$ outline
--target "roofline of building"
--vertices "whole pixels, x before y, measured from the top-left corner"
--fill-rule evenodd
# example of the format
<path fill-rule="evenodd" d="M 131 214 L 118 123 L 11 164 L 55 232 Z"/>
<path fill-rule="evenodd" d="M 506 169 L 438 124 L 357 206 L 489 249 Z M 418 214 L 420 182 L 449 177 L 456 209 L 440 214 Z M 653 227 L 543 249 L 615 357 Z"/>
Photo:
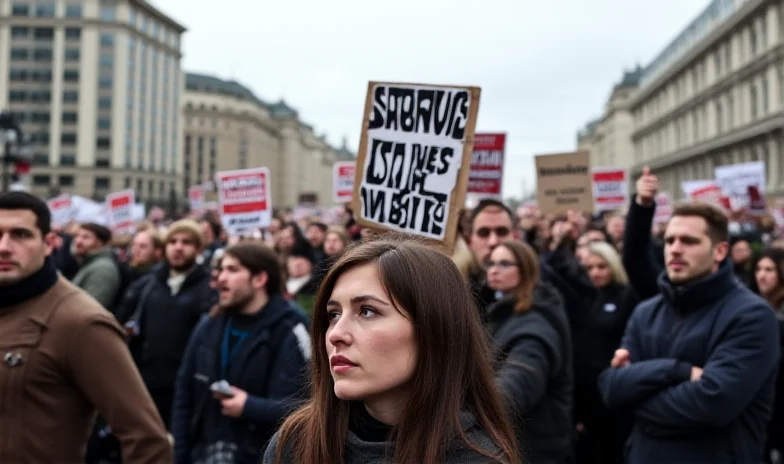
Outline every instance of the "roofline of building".
<path fill-rule="evenodd" d="M 166 22 L 168 25 L 173 27 L 181 34 L 187 31 L 186 27 L 161 11 L 155 7 L 151 4 L 144 0 L 129 0 L 132 4 Z"/>

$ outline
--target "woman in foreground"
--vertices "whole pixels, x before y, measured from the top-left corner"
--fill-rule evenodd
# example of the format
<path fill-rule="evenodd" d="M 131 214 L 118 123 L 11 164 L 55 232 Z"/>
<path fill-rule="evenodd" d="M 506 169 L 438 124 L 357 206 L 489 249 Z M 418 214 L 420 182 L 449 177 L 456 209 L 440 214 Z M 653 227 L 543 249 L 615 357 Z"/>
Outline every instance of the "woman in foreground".
<path fill-rule="evenodd" d="M 519 463 L 515 439 L 493 381 L 491 351 L 472 298 L 463 279 L 448 257 L 417 243 L 394 239 L 380 239 L 348 249 L 326 275 L 317 297 L 313 322 L 312 396 L 305 406 L 288 418 L 268 446 L 263 463 L 331 464 L 406 463 Z"/>

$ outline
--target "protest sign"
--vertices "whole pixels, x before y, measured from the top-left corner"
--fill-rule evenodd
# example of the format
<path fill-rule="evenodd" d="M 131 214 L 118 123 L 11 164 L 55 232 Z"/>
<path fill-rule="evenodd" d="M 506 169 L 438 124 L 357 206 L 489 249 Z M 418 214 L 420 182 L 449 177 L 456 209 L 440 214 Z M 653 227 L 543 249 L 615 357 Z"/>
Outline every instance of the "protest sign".
<path fill-rule="evenodd" d="M 56 226 L 61 227 L 70 222 L 74 217 L 74 209 L 72 203 L 71 196 L 68 194 L 64 194 L 51 199 L 47 203 L 51 212 L 52 224 Z"/>
<path fill-rule="evenodd" d="M 617 168 L 592 168 L 592 174 L 593 190 L 594 212 L 609 211 L 616 210 L 624 206 L 629 196 L 628 181 L 626 170 Z"/>
<path fill-rule="evenodd" d="M 537 178 L 537 199 L 540 211 L 547 213 L 559 214 L 571 210 L 583 212 L 593 212 L 593 187 L 590 163 L 590 153 L 586 151 L 568 153 L 537 155 L 535 159 Z"/>
<path fill-rule="evenodd" d="M 131 234 L 135 232 L 134 216 L 135 192 L 131 189 L 112 193 L 106 196 L 106 209 L 108 210 L 109 228 L 116 234 Z"/>
<path fill-rule="evenodd" d="M 465 201 L 480 92 L 478 87 L 455 87 L 420 84 L 369 82 L 354 187 L 353 207 L 359 226 L 407 233 L 438 241 L 451 250 L 456 236 L 459 211 Z"/>
<path fill-rule="evenodd" d="M 270 174 L 266 167 L 230 171 L 224 171 L 216 173 L 221 220 L 228 232 L 234 235 L 240 235 L 261 227 L 268 227 L 271 222 L 272 209 L 270 187 Z"/>
<path fill-rule="evenodd" d="M 715 167 L 715 179 L 723 194 L 727 196 L 733 209 L 748 208 L 754 210 L 765 210 L 764 197 L 766 180 L 765 163 L 761 161 L 749 162 Z"/>
<path fill-rule="evenodd" d="M 654 224 L 666 224 L 669 220 L 673 211 L 673 205 L 669 194 L 665 192 L 656 194 L 655 200 L 656 208 L 654 218 Z"/>
<path fill-rule="evenodd" d="M 504 164 L 506 133 L 477 133 L 474 137 L 474 147 L 471 160 L 467 193 L 486 198 L 490 197 L 498 199 L 502 198 L 502 184 Z"/>
<path fill-rule="evenodd" d="M 333 164 L 333 201 L 336 203 L 344 203 L 352 201 L 353 196 L 356 162 L 354 161 L 340 161 Z"/>
<path fill-rule="evenodd" d="M 188 195 L 190 206 L 190 210 L 197 212 L 202 211 L 204 207 L 206 192 L 206 187 L 203 185 L 195 185 L 188 188 Z"/>

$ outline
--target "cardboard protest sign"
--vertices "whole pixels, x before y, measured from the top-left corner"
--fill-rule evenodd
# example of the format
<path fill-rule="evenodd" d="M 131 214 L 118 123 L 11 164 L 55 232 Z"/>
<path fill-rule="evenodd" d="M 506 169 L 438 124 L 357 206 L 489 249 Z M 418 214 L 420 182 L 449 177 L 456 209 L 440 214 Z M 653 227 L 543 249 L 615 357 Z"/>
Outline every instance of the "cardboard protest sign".
<path fill-rule="evenodd" d="M 654 218 L 654 224 L 666 224 L 669 220 L 673 211 L 673 205 L 670 196 L 667 192 L 663 192 L 656 195 L 655 200 L 656 208 Z"/>
<path fill-rule="evenodd" d="M 403 232 L 438 241 L 451 250 L 456 237 L 459 211 L 465 200 L 480 93 L 479 87 L 467 87 L 377 82 L 369 82 L 354 187 L 353 208 L 359 225 L 376 229 Z"/>
<path fill-rule="evenodd" d="M 135 194 L 133 190 L 129 189 L 107 195 L 105 204 L 108 211 L 109 227 L 114 234 L 132 234 L 135 230 L 134 214 Z"/>
<path fill-rule="evenodd" d="M 616 210 L 624 206 L 629 196 L 628 179 L 626 170 L 618 168 L 592 168 L 593 194 L 594 212 L 609 211 Z"/>
<path fill-rule="evenodd" d="M 73 220 L 75 211 L 74 210 L 71 197 L 69 194 L 64 194 L 51 199 L 47 203 L 51 212 L 52 224 L 61 227 Z"/>
<path fill-rule="evenodd" d="M 349 202 L 353 199 L 354 182 L 355 178 L 356 162 L 352 161 L 343 161 L 339 162 L 335 162 L 333 166 L 333 201 L 336 203 L 344 203 Z"/>
<path fill-rule="evenodd" d="M 537 199 L 540 211 L 547 213 L 559 214 L 571 210 L 583 212 L 593 212 L 593 186 L 590 162 L 590 152 L 580 152 L 537 155 L 535 159 L 537 178 Z"/>
<path fill-rule="evenodd" d="M 252 232 L 253 229 L 270 226 L 271 221 L 272 207 L 269 169 L 262 167 L 249 169 L 218 172 L 216 175 L 221 219 L 224 227 L 233 235 L 241 235 Z"/>
<path fill-rule="evenodd" d="M 497 133 L 489 134 L 483 133 L 474 135 L 474 147 L 471 159 L 468 187 L 468 193 L 487 198 L 490 197 L 498 199 L 502 198 L 502 186 L 505 152 L 506 133 Z"/>

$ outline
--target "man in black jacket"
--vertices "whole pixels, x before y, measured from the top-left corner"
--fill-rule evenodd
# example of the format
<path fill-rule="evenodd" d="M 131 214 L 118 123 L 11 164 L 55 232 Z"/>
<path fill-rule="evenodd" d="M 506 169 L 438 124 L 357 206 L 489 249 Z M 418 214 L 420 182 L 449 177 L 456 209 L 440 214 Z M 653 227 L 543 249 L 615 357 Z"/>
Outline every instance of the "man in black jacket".
<path fill-rule="evenodd" d="M 779 355 L 778 332 L 775 316 L 767 304 L 735 279 L 728 255 L 728 227 L 726 215 L 718 207 L 702 203 L 677 206 L 665 234 L 665 272 L 660 275 L 657 283 L 659 294 L 639 305 L 630 319 L 620 348 L 616 353 L 610 368 L 601 375 L 599 385 L 605 403 L 612 409 L 634 411 L 634 425 L 627 448 L 627 462 L 674 462 L 749 463 L 762 461 L 767 424 L 771 416 Z M 657 180 L 646 170 L 629 218 L 652 219 Z M 640 269 L 637 277 L 650 276 L 654 269 L 649 259 L 634 264 Z M 647 253 L 648 242 L 640 239 L 637 252 Z M 638 282 L 645 291 L 653 293 L 650 284 L 644 280 Z"/>
<path fill-rule="evenodd" d="M 172 430 L 175 440 L 175 463 L 182 464 L 197 462 L 230 462 L 238 464 L 257 464 L 264 451 L 264 447 L 288 413 L 307 395 L 306 369 L 311 357 L 311 345 L 307 319 L 304 314 L 293 309 L 280 295 L 282 285 L 281 271 L 273 251 L 261 243 L 243 242 L 226 249 L 218 279 L 220 306 L 197 327 L 190 342 L 178 377 Z M 217 394 L 211 387 L 221 381 L 225 382 L 226 392 Z"/>
<path fill-rule="evenodd" d="M 176 376 L 191 334 L 201 318 L 217 302 L 217 294 L 209 286 L 210 276 L 207 270 L 195 262 L 202 251 L 201 232 L 197 223 L 191 220 L 182 220 L 171 224 L 165 240 L 165 261 L 154 268 L 151 272 L 134 283 L 129 289 L 117 316 L 118 321 L 123 324 L 131 337 L 130 348 L 145 383 L 166 425 L 170 428 L 170 421 Z"/>

